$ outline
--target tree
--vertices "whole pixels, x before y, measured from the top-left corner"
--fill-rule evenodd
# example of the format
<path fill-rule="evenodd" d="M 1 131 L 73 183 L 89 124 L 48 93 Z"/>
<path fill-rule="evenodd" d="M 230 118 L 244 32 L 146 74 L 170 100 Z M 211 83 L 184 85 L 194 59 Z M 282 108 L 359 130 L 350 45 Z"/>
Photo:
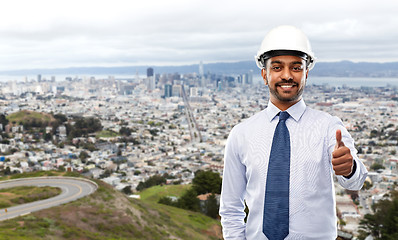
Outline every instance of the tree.
<path fill-rule="evenodd" d="M 129 128 L 125 127 L 121 127 L 121 129 L 119 131 L 120 134 L 126 136 L 130 136 L 131 134 L 131 130 Z"/>
<path fill-rule="evenodd" d="M 211 194 L 207 199 L 205 207 L 206 211 L 205 214 L 213 218 L 217 218 L 219 216 L 218 211 L 219 213 L 219 205 L 216 198 L 215 194 Z"/>
<path fill-rule="evenodd" d="M 84 163 L 85 161 L 88 157 L 90 157 L 88 153 L 85 151 L 81 151 L 79 155 L 79 157 Z"/>
<path fill-rule="evenodd" d="M 146 188 L 147 188 L 145 184 L 145 182 L 140 181 L 136 188 L 137 191 L 141 191 L 145 189 Z"/>
<path fill-rule="evenodd" d="M 348 190 L 349 189 L 345 190 L 346 193 L 350 195 L 351 199 L 355 202 L 354 203 L 357 201 L 358 201 L 359 196 L 358 191 Z"/>
<path fill-rule="evenodd" d="M 370 138 L 374 138 L 378 136 L 379 135 L 377 130 L 371 130 L 370 134 Z"/>
<path fill-rule="evenodd" d="M 82 148 L 88 150 L 92 152 L 94 151 L 98 151 L 97 150 L 94 144 L 93 143 L 85 142 L 87 143 L 83 143 Z"/>
<path fill-rule="evenodd" d="M 173 201 L 172 198 L 171 198 L 167 196 L 165 196 L 161 197 L 158 201 L 158 203 L 171 206 L 178 207 L 177 205 L 178 203 L 177 201 Z"/>
<path fill-rule="evenodd" d="M 63 123 L 67 121 L 67 117 L 63 114 L 55 114 L 54 117 L 57 121 L 58 120 L 59 123 Z"/>
<path fill-rule="evenodd" d="M 2 126 L 5 127 L 9 122 L 5 115 L 4 114 L 0 114 L 0 124 L 4 125 Z"/>
<path fill-rule="evenodd" d="M 385 168 L 382 164 L 378 163 L 374 163 L 370 166 L 370 170 L 371 169 L 375 171 L 379 170 L 380 169 L 385 169 Z"/>
<path fill-rule="evenodd" d="M 52 134 L 50 133 L 45 133 L 43 136 L 44 140 L 47 142 L 51 141 L 52 139 Z"/>
<path fill-rule="evenodd" d="M 151 129 L 149 129 L 150 134 L 153 136 L 158 136 L 158 134 L 159 130 L 155 128 Z"/>
<path fill-rule="evenodd" d="M 10 167 L 8 166 L 7 166 L 4 171 L 4 175 L 10 175 L 11 173 Z"/>
<path fill-rule="evenodd" d="M 106 169 L 103 174 L 100 175 L 100 178 L 106 178 L 110 176 L 111 175 L 111 171 L 108 169 Z"/>
<path fill-rule="evenodd" d="M 122 191 L 124 193 L 127 195 L 131 195 L 132 193 L 131 187 L 129 186 L 127 186 L 123 188 Z"/>
<path fill-rule="evenodd" d="M 365 181 L 363 185 L 363 189 L 366 190 L 370 189 L 373 185 L 368 181 Z"/>
<path fill-rule="evenodd" d="M 360 235 L 357 237 L 362 240 L 365 239 L 368 235 L 372 235 L 376 239 L 380 239 L 391 240 L 398 239 L 398 191 L 392 191 L 389 198 L 383 199 L 378 202 L 371 207 L 374 209 L 374 214 L 366 214 L 362 220 L 360 221 L 359 230 Z"/>
<path fill-rule="evenodd" d="M 62 165 L 58 167 L 58 171 L 65 172 L 66 170 L 64 166 Z"/>
<path fill-rule="evenodd" d="M 200 211 L 200 201 L 197 197 L 198 194 L 197 193 L 194 189 L 191 188 L 184 192 L 184 194 L 179 198 L 178 203 L 178 207 L 189 210 L 196 211 Z"/>
<path fill-rule="evenodd" d="M 87 134 L 96 132 L 102 130 L 102 126 L 100 120 L 95 118 L 78 118 L 73 126 L 68 124 L 67 126 L 68 134 L 68 138 L 71 139 L 75 137 L 77 137 L 86 136 Z"/>
<path fill-rule="evenodd" d="M 156 175 L 152 176 L 147 180 L 144 182 L 139 182 L 138 186 L 136 188 L 137 191 L 142 191 L 143 189 L 158 185 L 165 184 L 167 180 L 166 179 L 164 176 L 159 175 Z"/>
<path fill-rule="evenodd" d="M 192 188 L 199 194 L 213 193 L 217 193 L 220 194 L 221 192 L 221 188 L 222 180 L 219 173 L 208 170 L 206 171 L 200 170 L 195 173 L 195 176 L 192 182 Z"/>

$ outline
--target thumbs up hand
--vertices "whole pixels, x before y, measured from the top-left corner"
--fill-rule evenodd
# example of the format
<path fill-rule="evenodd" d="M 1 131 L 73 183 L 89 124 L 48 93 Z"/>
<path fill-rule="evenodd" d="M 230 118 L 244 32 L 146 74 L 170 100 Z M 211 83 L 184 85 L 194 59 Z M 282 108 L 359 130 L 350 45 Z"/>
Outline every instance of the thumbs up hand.
<path fill-rule="evenodd" d="M 350 149 L 343 144 L 341 130 L 337 130 L 336 133 L 336 144 L 333 152 L 332 153 L 332 159 L 333 171 L 334 169 L 336 175 L 339 175 L 348 176 L 351 174 L 353 165 L 353 158 L 351 154 Z"/>

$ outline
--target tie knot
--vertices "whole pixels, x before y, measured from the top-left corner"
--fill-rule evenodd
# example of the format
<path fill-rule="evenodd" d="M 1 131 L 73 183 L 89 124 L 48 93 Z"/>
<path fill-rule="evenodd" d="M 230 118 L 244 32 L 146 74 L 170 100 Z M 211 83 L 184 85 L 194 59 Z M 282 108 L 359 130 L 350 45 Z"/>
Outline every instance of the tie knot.
<path fill-rule="evenodd" d="M 279 120 L 281 121 L 282 120 L 286 120 L 290 117 L 289 113 L 285 111 L 281 111 L 279 115 Z"/>

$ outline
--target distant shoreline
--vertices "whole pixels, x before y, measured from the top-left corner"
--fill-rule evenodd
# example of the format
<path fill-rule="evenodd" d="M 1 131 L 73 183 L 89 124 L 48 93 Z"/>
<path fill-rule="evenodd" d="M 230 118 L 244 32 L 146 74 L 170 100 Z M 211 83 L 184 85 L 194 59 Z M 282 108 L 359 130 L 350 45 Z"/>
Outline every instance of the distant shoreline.
<path fill-rule="evenodd" d="M 345 85 L 349 87 L 381 87 L 394 86 L 398 87 L 398 78 L 381 78 L 359 77 L 319 77 L 315 76 L 313 77 L 309 77 L 308 80 L 307 84 L 320 85 L 328 84 L 331 86 L 341 86 Z"/>
<path fill-rule="evenodd" d="M 128 75 L 133 77 L 137 75 L 146 75 L 148 68 L 152 68 L 155 74 L 176 74 L 199 73 L 200 64 L 172 66 L 153 66 L 149 65 L 143 66 L 124 66 L 102 67 L 97 66 L 85 67 L 77 67 L 55 68 L 51 69 L 45 68 L 12 70 L 0 70 L 0 76 L 8 75 L 9 76 L 36 76 L 40 74 L 44 76 L 59 75 L 80 76 L 103 75 L 107 76 L 109 75 L 116 76 L 121 75 L 125 76 Z M 375 78 L 379 77 L 386 78 L 398 78 L 398 62 L 362 62 L 340 61 L 338 62 L 317 62 L 314 69 L 310 73 L 310 77 L 326 77 L 330 76 L 337 77 L 364 77 Z M 260 75 L 260 69 L 256 66 L 255 61 L 249 61 L 226 62 L 210 63 L 204 62 L 202 70 L 204 74 L 211 73 L 209 74 L 226 75 L 231 76 L 241 74 L 247 74 Z"/>
<path fill-rule="evenodd" d="M 378 77 L 335 77 L 313 76 L 310 74 L 307 81 L 307 85 L 328 85 L 338 87 L 345 85 L 349 87 L 381 87 L 394 86 L 398 87 L 398 77 L 393 77 L 389 78 L 385 77 L 380 78 Z M 77 77 L 82 79 L 94 77 L 96 79 L 108 79 L 110 76 L 117 80 L 119 79 L 124 80 L 134 80 L 138 76 L 129 74 L 68 74 L 42 74 L 41 77 L 48 81 L 54 76 L 56 82 L 64 81 L 67 76 L 73 78 Z M 29 81 L 33 80 L 37 80 L 37 75 L 30 74 L 26 75 L 0 75 L 0 83 L 13 82 L 22 82 L 26 79 Z M 259 83 L 263 81 L 260 75 L 253 74 L 253 79 L 255 83 L 257 82 Z M 146 75 L 139 75 L 138 77 L 141 79 L 146 78 Z M 235 73 L 230 75 L 236 75 Z"/>

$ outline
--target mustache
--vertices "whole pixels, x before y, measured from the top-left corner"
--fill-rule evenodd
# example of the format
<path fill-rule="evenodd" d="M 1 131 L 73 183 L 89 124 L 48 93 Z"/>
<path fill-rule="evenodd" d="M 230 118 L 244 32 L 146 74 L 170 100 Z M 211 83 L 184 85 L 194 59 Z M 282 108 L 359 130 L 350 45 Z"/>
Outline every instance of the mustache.
<path fill-rule="evenodd" d="M 275 85 L 281 85 L 286 84 L 299 85 L 297 83 L 292 80 L 281 80 L 283 81 L 276 82 Z"/>

